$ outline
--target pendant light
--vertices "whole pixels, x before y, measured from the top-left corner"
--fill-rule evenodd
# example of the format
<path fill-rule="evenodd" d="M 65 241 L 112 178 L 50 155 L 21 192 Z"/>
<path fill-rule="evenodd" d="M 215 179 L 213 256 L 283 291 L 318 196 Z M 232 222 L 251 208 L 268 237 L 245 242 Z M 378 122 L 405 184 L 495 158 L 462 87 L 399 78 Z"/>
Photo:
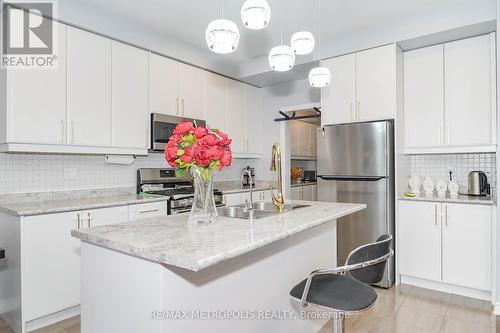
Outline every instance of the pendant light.
<path fill-rule="evenodd" d="M 229 20 L 224 19 L 224 10 L 223 12 L 224 5 L 223 0 L 221 0 L 222 6 L 222 15 L 221 19 L 214 20 L 208 25 L 205 33 L 206 37 L 206 41 L 209 49 L 216 53 L 226 54 L 234 52 L 238 46 L 240 36 L 238 28 L 235 23 Z"/>
<path fill-rule="evenodd" d="M 312 33 L 308 31 L 299 31 L 292 35 L 290 44 L 296 55 L 305 55 L 310 54 L 313 50 L 315 45 L 315 41 L 314 37 Z M 303 13 L 302 4 L 301 0 L 299 0 L 299 5 L 300 19 L 301 25 L 303 21 Z"/>
<path fill-rule="evenodd" d="M 325 87 L 329 85 L 331 80 L 331 74 L 328 68 L 322 66 L 321 51 L 321 0 L 318 0 L 318 46 L 320 62 L 320 66 L 311 69 L 308 76 L 311 87 Z"/>
<path fill-rule="evenodd" d="M 268 24 L 270 20 L 271 14 L 271 10 L 269 5 L 266 0 L 246 0 L 243 5 L 241 9 L 241 17 L 244 24 L 248 29 L 259 30 L 265 28 Z"/>
<path fill-rule="evenodd" d="M 283 45 L 283 0 L 281 0 L 281 45 L 272 48 L 269 54 L 268 59 L 269 64 L 272 70 L 281 72 L 289 70 L 293 68 L 295 61 L 295 54 L 293 50 L 290 46 Z"/>

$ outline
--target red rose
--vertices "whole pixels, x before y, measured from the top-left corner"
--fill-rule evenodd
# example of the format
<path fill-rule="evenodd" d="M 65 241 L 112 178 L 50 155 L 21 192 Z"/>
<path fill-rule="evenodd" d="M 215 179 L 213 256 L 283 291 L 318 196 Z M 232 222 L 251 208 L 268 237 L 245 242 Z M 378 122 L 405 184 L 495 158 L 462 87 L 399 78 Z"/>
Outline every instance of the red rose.
<path fill-rule="evenodd" d="M 199 139 L 203 137 L 209 133 L 207 129 L 203 127 L 196 127 L 198 128 L 194 128 L 193 132 L 196 137 L 197 138 Z"/>
<path fill-rule="evenodd" d="M 230 149 L 226 149 L 223 154 L 220 160 L 220 164 L 221 164 L 224 166 L 230 166 L 232 162 L 232 154 Z"/>
<path fill-rule="evenodd" d="M 168 143 L 166 148 L 165 155 L 167 156 L 167 160 L 173 160 L 177 159 L 178 149 L 178 148 L 177 144 L 172 144 Z"/>
<path fill-rule="evenodd" d="M 224 152 L 224 148 L 220 146 L 211 146 L 209 149 L 209 154 L 211 159 L 214 160 L 218 160 L 223 156 Z"/>
<path fill-rule="evenodd" d="M 175 160 L 167 160 L 168 164 L 174 168 L 178 167 L 177 166 L 177 162 L 176 164 Z"/>
<path fill-rule="evenodd" d="M 228 146 L 230 145 L 232 141 L 228 136 L 227 134 L 222 131 L 220 131 L 217 133 L 221 139 L 221 144 Z"/>
<path fill-rule="evenodd" d="M 201 166 L 207 166 L 210 162 L 211 160 L 209 151 L 209 147 L 205 146 L 204 146 L 197 148 L 197 152 L 195 156 L 196 163 Z"/>
<path fill-rule="evenodd" d="M 186 163 L 190 163 L 193 161 L 194 157 L 194 150 L 192 146 L 186 148 L 183 155 L 181 157 L 180 155 L 180 160 Z"/>
<path fill-rule="evenodd" d="M 182 122 L 178 124 L 174 130 L 174 134 L 178 134 L 178 135 L 182 136 L 194 129 L 194 127 L 192 123 L 188 121 L 182 121 Z"/>
<path fill-rule="evenodd" d="M 205 145 L 212 146 L 217 145 L 220 143 L 220 139 L 213 133 L 208 133 L 208 134 L 201 138 L 198 142 L 200 145 Z"/>
<path fill-rule="evenodd" d="M 174 134 L 170 137 L 169 142 L 169 143 L 176 144 L 177 144 L 182 140 L 182 136 L 178 134 Z"/>

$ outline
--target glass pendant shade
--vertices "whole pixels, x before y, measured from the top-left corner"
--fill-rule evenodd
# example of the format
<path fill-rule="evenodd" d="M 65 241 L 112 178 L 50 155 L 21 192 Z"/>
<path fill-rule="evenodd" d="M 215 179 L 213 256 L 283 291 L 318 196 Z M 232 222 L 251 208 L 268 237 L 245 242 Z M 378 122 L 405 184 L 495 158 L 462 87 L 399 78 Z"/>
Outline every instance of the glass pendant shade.
<path fill-rule="evenodd" d="M 254 30 L 259 30 L 265 28 L 268 24 L 270 20 L 271 16 L 271 10 L 269 5 L 266 0 L 246 0 L 243 5 L 241 9 L 241 17 L 244 24 L 248 28 Z"/>
<path fill-rule="evenodd" d="M 331 74 L 329 69 L 325 67 L 316 67 L 312 69 L 311 69 L 309 73 L 309 81 L 311 86 L 314 87 L 325 87 L 329 85 L 331 80 Z"/>
<path fill-rule="evenodd" d="M 268 59 L 269 64 L 272 70 L 281 72 L 289 70 L 293 68 L 295 61 L 295 54 L 292 48 L 288 46 L 284 45 L 280 45 L 271 49 Z"/>
<path fill-rule="evenodd" d="M 229 20 L 222 19 L 218 19 L 213 21 L 207 26 L 206 33 L 206 41 L 208 46 L 213 52 L 225 54 L 234 52 L 238 46 L 240 36 L 238 28 L 235 23 Z"/>
<path fill-rule="evenodd" d="M 314 48 L 315 44 L 315 40 L 313 34 L 307 31 L 301 31 L 293 34 L 291 38 L 291 46 L 294 51 L 296 55 L 306 55 L 312 52 Z"/>

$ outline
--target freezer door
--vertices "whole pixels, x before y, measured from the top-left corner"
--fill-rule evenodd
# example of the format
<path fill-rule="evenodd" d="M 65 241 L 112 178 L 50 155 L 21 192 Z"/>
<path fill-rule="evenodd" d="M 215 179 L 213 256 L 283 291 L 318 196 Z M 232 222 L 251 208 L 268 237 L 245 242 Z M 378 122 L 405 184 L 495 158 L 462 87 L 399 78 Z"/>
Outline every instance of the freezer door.
<path fill-rule="evenodd" d="M 390 150 L 393 139 L 392 123 L 389 121 L 374 122 L 327 126 L 318 131 L 318 175 L 371 176 L 390 176 L 390 169 L 391 165 L 390 158 L 392 154 Z"/>
<path fill-rule="evenodd" d="M 337 264 L 340 265 L 344 264 L 350 251 L 361 245 L 373 242 L 381 235 L 385 233 L 393 234 L 390 225 L 390 214 L 388 214 L 388 202 L 389 178 L 374 177 L 369 179 L 365 178 L 358 180 L 335 180 L 334 176 L 331 180 L 318 179 L 318 201 L 349 203 L 363 203 L 367 205 L 366 209 L 337 220 Z"/>

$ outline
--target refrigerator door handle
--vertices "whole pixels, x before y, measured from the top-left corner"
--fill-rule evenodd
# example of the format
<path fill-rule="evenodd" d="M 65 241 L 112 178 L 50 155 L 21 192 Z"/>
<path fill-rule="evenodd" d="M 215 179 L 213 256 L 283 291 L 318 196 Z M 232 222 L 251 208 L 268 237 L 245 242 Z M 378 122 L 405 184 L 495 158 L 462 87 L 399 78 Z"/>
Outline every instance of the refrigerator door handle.
<path fill-rule="evenodd" d="M 385 179 L 387 177 L 381 176 L 360 176 L 356 177 L 348 176 L 317 176 L 317 177 L 327 181 L 378 181 L 382 179 Z"/>

